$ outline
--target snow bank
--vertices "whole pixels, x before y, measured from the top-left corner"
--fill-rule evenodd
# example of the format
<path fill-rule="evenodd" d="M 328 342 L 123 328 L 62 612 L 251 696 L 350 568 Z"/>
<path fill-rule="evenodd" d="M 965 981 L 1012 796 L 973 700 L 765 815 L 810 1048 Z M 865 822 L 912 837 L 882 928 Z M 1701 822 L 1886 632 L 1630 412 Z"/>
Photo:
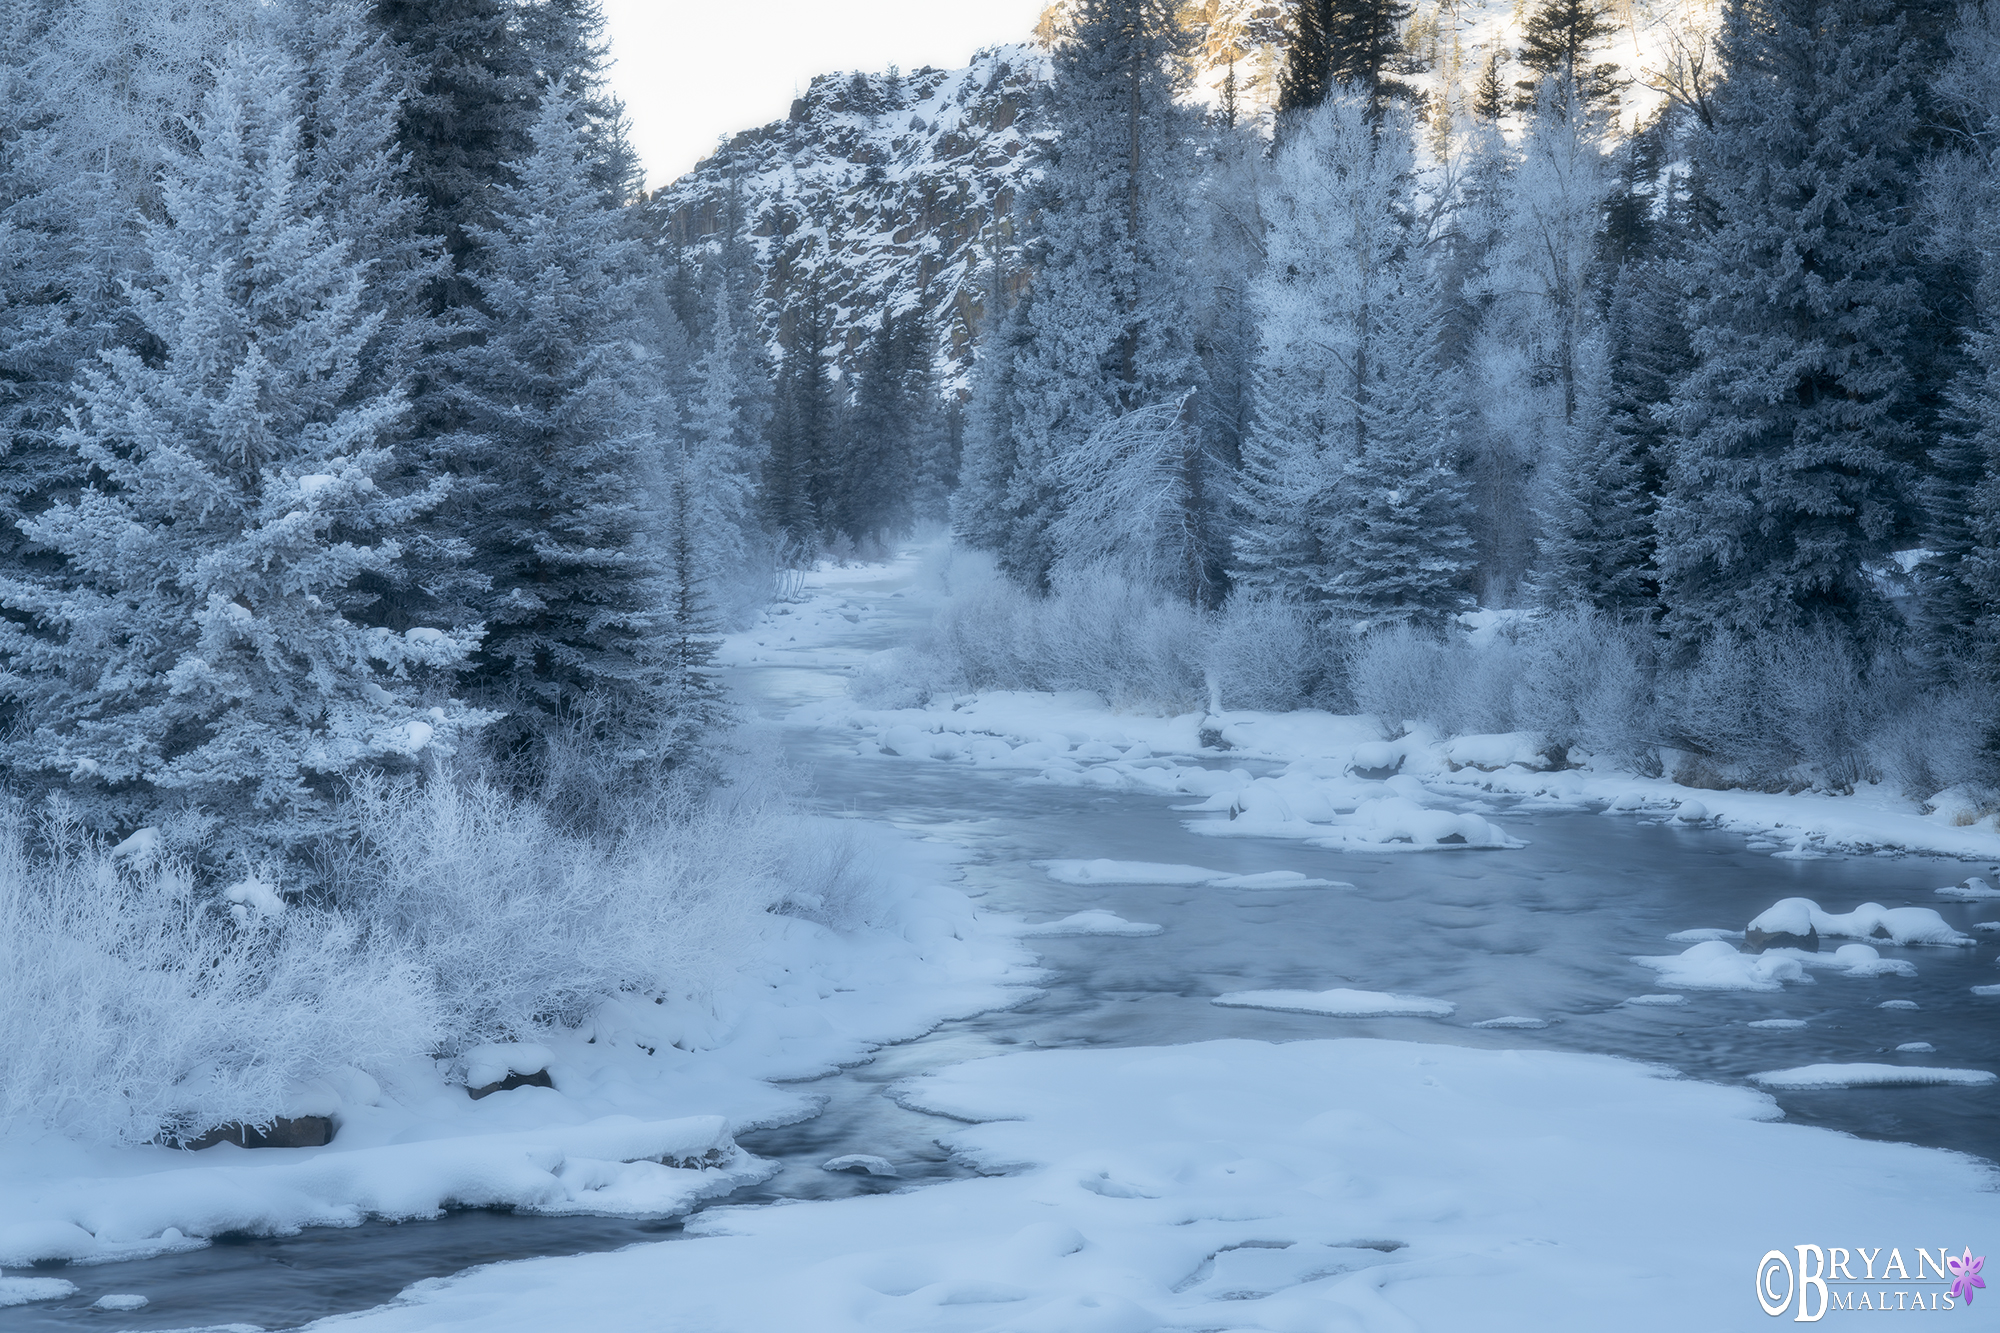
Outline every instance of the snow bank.
<path fill-rule="evenodd" d="M 1447 1017 L 1455 1011 L 1454 1004 L 1436 999 L 1342 988 L 1317 992 L 1278 989 L 1227 993 L 1211 1000 L 1214 1005 L 1344 1017 L 1376 1017 L 1399 1016 Z"/>
<path fill-rule="evenodd" d="M 0 1222 L 0 1264 L 20 1264 L 55 1256 L 83 1263 L 136 1257 L 174 1248 L 183 1237 L 204 1238 L 230 1232 L 285 1234 L 310 1226 L 351 1226 L 371 1218 L 394 1220 L 436 1217 L 447 1207 L 508 1207 L 528 1213 L 663 1216 L 685 1212 L 696 1203 L 769 1176 L 777 1168 L 737 1149 L 719 1115 L 650 1123 L 618 1115 L 579 1125 L 510 1134 L 459 1137 L 347 1151 L 209 1149 L 184 1168 L 132 1176 L 56 1182 L 7 1194 L 7 1222 Z"/>
<path fill-rule="evenodd" d="M 1128 921 L 1107 910 L 1093 909 L 1076 913 L 1055 921 L 1022 925 L 1014 928 L 1016 934 L 1023 937 L 1108 936 L 1140 937 L 1160 934 L 1164 928 L 1158 924 Z"/>
<path fill-rule="evenodd" d="M 1229 812 L 1232 820 L 1194 823 L 1200 833 L 1303 837 L 1333 848 L 1520 846 L 1500 830 L 1460 827 L 1429 838 L 1407 808 L 1387 807 L 1355 821 L 1357 809 L 1371 800 L 1399 797 L 1430 813 L 1467 813 L 1462 806 L 1487 794 L 1523 798 L 1531 808 L 1600 808 L 1609 813 L 1777 835 L 1785 844 L 1767 849 L 1780 858 L 1815 858 L 1835 849 L 1895 848 L 1973 858 L 2000 858 L 2000 829 L 1989 822 L 1964 827 L 1926 815 L 1920 805 L 1885 785 L 1862 783 L 1849 795 L 1692 790 L 1665 778 L 1644 778 L 1577 752 L 1559 769 L 1532 733 L 1439 737 L 1420 727 L 1401 732 L 1382 719 L 1314 711 L 1157 715 L 1117 710 L 1092 693 L 995 690 L 937 699 L 921 708 L 872 709 L 848 700 L 804 705 L 792 719 L 851 729 L 865 752 L 909 754 L 985 767 L 1013 768 L 1049 782 L 1195 796 L 1198 810 Z M 1209 767 L 1217 750 L 1286 766 L 1275 775 Z M 1946 897 L 2000 896 L 1977 881 L 1939 891 Z"/>
<path fill-rule="evenodd" d="M 610 1253 L 494 1265 L 410 1289 L 396 1304 L 321 1325 L 332 1333 L 644 1328 L 662 1333 L 1149 1333 L 1160 1328 L 1282 1333 L 1408 1333 L 1419 1329 L 1517 1333 L 1604 1326 L 1631 1333 L 1750 1328 L 1763 1319 L 1750 1288 L 1760 1254 L 1791 1243 L 1900 1243 L 1990 1230 L 1994 1174 L 1963 1156 L 1784 1124 L 1767 1094 L 1677 1079 L 1654 1067 L 1603 1057 L 1358 1040 L 1277 1043 L 1221 1041 L 1162 1048 L 1026 1052 L 954 1066 L 903 1086 L 903 1103 L 966 1123 L 939 1122 L 942 1144 L 986 1175 L 916 1190 L 774 1208 L 711 1209 L 689 1222 L 689 1238 Z"/>
<path fill-rule="evenodd" d="M 1803 936 L 1814 931 L 1823 936 L 1857 939 L 1884 939 L 1898 945 L 1971 946 L 1976 940 L 1954 929 L 1933 909 L 1918 907 L 1886 908 L 1871 901 L 1843 914 L 1826 913 L 1814 900 L 1795 897 L 1781 900 L 1749 922 L 1748 929 L 1769 934 L 1781 933 Z"/>
<path fill-rule="evenodd" d="M 1762 1086 L 1786 1090 L 1947 1085 L 1978 1086 L 1994 1082 L 1998 1076 L 1988 1071 L 1862 1063 L 1847 1064 L 1820 1064 L 1753 1074 L 1752 1079 Z"/>

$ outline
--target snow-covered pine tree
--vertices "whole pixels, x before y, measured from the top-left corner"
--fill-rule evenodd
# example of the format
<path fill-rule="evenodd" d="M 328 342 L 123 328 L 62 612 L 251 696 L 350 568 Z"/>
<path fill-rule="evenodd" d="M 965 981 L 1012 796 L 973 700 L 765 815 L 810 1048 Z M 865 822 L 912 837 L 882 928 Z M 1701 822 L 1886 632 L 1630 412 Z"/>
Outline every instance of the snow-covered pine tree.
<path fill-rule="evenodd" d="M 1387 290 L 1371 315 L 1371 361 L 1356 448 L 1340 457 L 1335 503 L 1318 513 L 1319 539 L 1330 574 L 1322 598 L 1329 614 L 1357 631 L 1402 622 L 1436 632 L 1476 603 L 1467 588 L 1476 561 L 1468 526 L 1468 488 L 1457 467 L 1455 431 L 1459 393 L 1437 355 L 1438 311 L 1419 274 L 1406 264 L 1391 270 L 1399 285 Z"/>
<path fill-rule="evenodd" d="M 1967 364 L 1953 382 L 1950 406 L 1930 456 L 1931 471 L 1924 481 L 1926 560 L 1918 571 L 1926 651 L 1945 675 L 1968 675 L 1986 685 L 2000 683 L 2000 7 L 1967 5 L 1951 38 L 1952 53 L 1935 83 L 1939 100 L 1963 129 L 1960 150 L 1934 160 L 1928 173 L 1928 210 L 1934 230 L 1932 248 L 1953 256 L 1970 256 L 1974 268 Z M 1996 741 L 2000 741 L 2000 714 L 1993 718 Z"/>
<path fill-rule="evenodd" d="M 833 323 L 818 271 L 809 264 L 798 298 L 785 321 L 786 342 L 774 385 L 769 447 L 765 454 L 761 494 L 765 522 L 792 560 L 815 557 L 830 529 L 838 423 L 835 387 L 826 356 Z"/>
<path fill-rule="evenodd" d="M 705 352 L 696 368 L 695 386 L 685 425 L 683 453 L 675 481 L 686 492 L 675 492 L 675 541 L 688 544 L 688 568 L 696 572 L 699 596 L 712 608 L 732 607 L 742 594 L 752 542 L 757 535 L 756 488 L 762 465 L 762 440 L 750 421 L 759 399 L 743 381 L 746 333 L 738 328 L 730 292 L 725 285 L 716 284 Z"/>
<path fill-rule="evenodd" d="M 1684 336 L 1673 308 L 1672 272 L 1663 265 L 1640 271 L 1629 266 L 1620 272 L 1601 332 L 1584 344 L 1578 419 L 1559 442 L 1543 504 L 1534 583 L 1539 602 L 1555 608 L 1583 605 L 1618 614 L 1656 614 L 1659 600 L 1653 521 L 1661 485 L 1664 429 L 1651 407 L 1666 400 L 1669 375 L 1682 367 Z"/>
<path fill-rule="evenodd" d="M 355 589 L 361 576 L 390 577 L 400 554 L 394 532 L 444 498 L 442 485 L 399 496 L 376 481 L 392 472 L 387 440 L 406 406 L 399 392 L 352 395 L 381 316 L 366 312 L 367 271 L 308 209 L 312 192 L 301 185 L 295 68 L 270 45 L 232 51 L 192 128 L 194 148 L 166 166 L 162 218 L 145 226 L 148 257 L 159 284 L 135 295 L 136 312 L 159 355 L 113 350 L 85 372 L 64 442 L 92 472 L 89 487 L 23 522 L 28 537 L 62 562 L 46 575 L 17 571 L 0 580 L 0 684 L 16 714 L 5 763 L 19 777 L 66 782 L 102 828 L 130 828 L 167 807 L 197 808 L 222 820 L 222 846 L 251 846 L 279 820 L 307 822 L 321 814 L 335 778 L 367 766 L 409 766 L 427 752 L 444 752 L 486 717 L 444 697 L 442 688 L 479 639 L 476 625 L 423 626 L 399 634 L 366 625 L 370 596 Z"/>
<path fill-rule="evenodd" d="M 1909 419 L 1910 375 L 1906 346 L 1922 314 L 1906 168 L 1916 124 L 1902 23 L 1887 0 L 1746 0 L 1727 10 L 1721 41 L 1729 78 L 1716 94 L 1714 132 L 1697 139 L 1699 173 L 1715 221 L 1693 248 L 1692 367 L 1673 397 L 1674 449 L 1660 520 L 1660 556 L 1669 623 L 1684 640 L 1722 632 L 1756 635 L 1828 621 L 1856 631 L 1881 622 L 1883 600 L 1868 571 L 1908 524 L 1914 433 Z"/>
<path fill-rule="evenodd" d="M 1187 254 L 1192 245 L 1190 129 L 1194 118 L 1175 98 L 1186 82 L 1188 38 L 1168 0 L 1082 0 L 1070 12 L 1053 50 L 1049 108 L 1058 133 L 1044 144 L 1041 169 L 1022 211 L 1032 221 L 1025 262 L 1035 276 L 1035 298 L 1002 348 L 1010 354 L 1005 400 L 984 399 L 984 410 L 997 414 L 975 427 L 988 440 L 1006 435 L 1016 458 L 1000 506 L 1005 532 L 997 546 L 1002 567 L 1028 586 L 1043 586 L 1055 553 L 1048 534 L 1060 508 L 1056 462 L 1109 418 L 1140 407 L 1178 401 L 1200 375 L 1189 332 Z"/>
<path fill-rule="evenodd" d="M 921 337 L 922 317 L 914 310 L 900 313 L 891 308 L 863 349 L 854 376 L 853 397 L 842 419 L 842 440 L 830 526 L 854 544 L 906 532 L 914 518 L 911 489 L 917 475 L 921 404 L 912 398 L 910 378 L 917 358 L 929 355 Z"/>
<path fill-rule="evenodd" d="M 162 164 L 186 138 L 186 124 L 210 84 L 210 63 L 233 40 L 254 31 L 256 15 L 227 0 L 148 3 L 131 0 L 8 0 L 0 6 L 0 561 L 33 560 L 11 518 L 16 511 L 32 513 L 83 484 L 76 454 L 59 443 L 75 367 L 109 346 L 142 344 L 146 335 L 132 315 L 126 284 L 143 278 L 145 251 L 139 220 L 159 216 Z"/>
<path fill-rule="evenodd" d="M 1323 602 L 1337 570 L 1325 544 L 1348 461 L 1364 448 L 1371 418 L 1370 397 L 1383 370 L 1382 322 L 1391 304 L 1407 296 L 1405 270 L 1410 244 L 1407 199 L 1413 152 L 1406 118 L 1391 113 L 1377 134 L 1365 95 L 1347 92 L 1297 117 L 1273 158 L 1266 209 L 1265 268 L 1253 292 L 1259 315 L 1255 418 L 1245 443 L 1239 503 L 1245 522 L 1236 536 L 1232 580 L 1251 591 L 1308 604 Z"/>
<path fill-rule="evenodd" d="M 469 228 L 494 225 L 493 188 L 511 180 L 507 164 L 530 153 L 536 91 L 533 61 L 514 24 L 516 9 L 511 0 L 377 0 L 369 12 L 398 49 L 409 73 L 411 90 L 401 105 L 399 146 L 405 156 L 408 187 L 424 205 L 427 231 L 442 237 L 458 271 L 432 287 L 436 311 L 467 309 L 476 303 L 476 294 L 465 274 L 477 244 Z"/>
<path fill-rule="evenodd" d="M 611 61 L 601 0 L 520 0 L 515 26 L 535 78 L 538 93 L 559 84 L 567 86 L 580 105 L 585 126 L 584 137 L 593 178 L 610 206 L 629 203 L 641 189 L 643 173 L 636 153 L 629 141 L 623 104 L 610 89 L 608 72 Z"/>
<path fill-rule="evenodd" d="M 517 182 L 494 190 L 495 225 L 467 224 L 478 252 L 479 341 L 455 357 L 455 384 L 477 437 L 465 514 L 475 567 L 492 584 L 480 604 L 488 631 L 469 682 L 478 699 L 517 710 L 502 735 L 529 741 L 546 725 L 586 717 L 613 754 L 628 760 L 665 757 L 667 670 L 654 651 L 662 628 L 665 484 L 659 428 L 664 374 L 646 358 L 639 306 L 645 289 L 637 246 L 597 185 L 583 107 L 565 87 L 548 89 L 531 130 L 532 153 L 510 165 Z"/>

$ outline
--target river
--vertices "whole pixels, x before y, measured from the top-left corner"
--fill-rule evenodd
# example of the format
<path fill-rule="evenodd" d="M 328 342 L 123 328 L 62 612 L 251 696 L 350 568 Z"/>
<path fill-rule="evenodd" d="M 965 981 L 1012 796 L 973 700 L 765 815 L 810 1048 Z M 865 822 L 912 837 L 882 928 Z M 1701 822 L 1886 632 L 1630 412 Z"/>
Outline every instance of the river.
<path fill-rule="evenodd" d="M 1853 979 L 1834 972 L 1779 993 L 1697 993 L 1685 1007 L 1636 1007 L 1622 1001 L 1663 987 L 1630 957 L 1680 952 L 1667 934 L 1696 927 L 1738 927 L 1780 897 L 1806 896 L 1838 912 L 1865 901 L 1933 906 L 1962 931 L 1994 907 L 1942 903 L 1931 890 L 1964 877 L 1965 864 L 1915 856 L 1785 860 L 1747 849 L 1743 835 L 1583 811 L 1499 810 L 1492 817 L 1528 845 L 1520 850 L 1362 855 L 1278 840 L 1197 837 L 1176 802 L 1156 795 L 1063 787 L 961 764 L 858 755 L 847 733 L 786 725 L 787 751 L 813 772 L 820 807 L 955 843 L 967 853 L 964 888 L 988 908 L 1042 919 L 1098 907 L 1165 928 L 1153 937 L 1037 940 L 1048 974 L 1040 995 L 1020 1007 L 948 1024 L 820 1084 L 828 1105 L 816 1120 L 742 1136 L 749 1150 L 785 1163 L 783 1172 L 731 1202 L 830 1197 L 960 1173 L 932 1141 L 939 1123 L 883 1096 L 893 1082 L 926 1068 L 1012 1049 L 1360 1035 L 1497 1047 L 1544 1047 L 1619 1055 L 1666 1064 L 1694 1077 L 1738 1084 L 1755 1071 L 1812 1063 L 1883 1060 L 1902 1042 L 1932 1042 L 1940 1064 L 2000 1069 L 2000 1027 L 1970 987 L 1995 980 L 1991 948 L 1880 948 L 1916 964 L 1918 976 Z M 191 1254 L 65 1271 L 81 1290 L 67 1302 L 0 1310 L 0 1330 L 66 1328 L 153 1330 L 228 1323 L 278 1329 L 388 1300 L 408 1283 L 499 1260 L 674 1239 L 678 1223 L 536 1218 L 467 1211 L 438 1221 L 311 1231 L 291 1238 L 237 1238 Z M 1990 1088 L 1926 1088 L 1780 1093 L 1789 1119 L 1862 1134 L 2000 1157 L 2000 1102 Z M 1274 890 L 1056 884 L 1031 862 L 1055 856 L 1198 864 L 1236 875 L 1289 869 L 1354 887 Z M 1212 1006 L 1220 991 L 1345 986 L 1447 998 L 1458 1006 L 1452 1019 L 1342 1019 Z M 763 665 L 734 671 L 739 697 L 768 721 L 845 688 L 837 668 Z M 855 625 L 845 649 L 889 647 L 910 633 L 925 608 L 874 581 L 824 589 L 878 609 Z M 904 1165 L 899 1180 L 822 1172 L 820 1162 L 842 1153 L 879 1153 Z M 131 1315 L 83 1309 L 102 1292 L 143 1292 L 152 1304 Z M 1477 1029 L 1475 1020 L 1522 1014 L 1551 1021 L 1538 1031 Z M 1807 1019 L 1799 1030 L 1752 1029 L 1752 1020 Z M 1878 1008 L 1889 998 L 1916 1002 L 1917 1010 Z"/>

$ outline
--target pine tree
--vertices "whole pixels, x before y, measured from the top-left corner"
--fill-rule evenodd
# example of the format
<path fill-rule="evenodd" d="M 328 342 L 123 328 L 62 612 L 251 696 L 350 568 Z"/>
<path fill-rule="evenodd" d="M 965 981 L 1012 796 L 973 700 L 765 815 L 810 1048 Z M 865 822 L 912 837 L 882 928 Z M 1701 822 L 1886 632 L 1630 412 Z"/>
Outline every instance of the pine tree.
<path fill-rule="evenodd" d="M 1483 122 L 1496 122 L 1507 106 L 1507 96 L 1500 72 L 1502 57 L 1498 51 L 1489 55 L 1483 66 L 1479 81 L 1475 87 L 1471 105 L 1475 116 Z"/>
<path fill-rule="evenodd" d="M 1406 91 L 1385 73 L 1400 51 L 1402 25 L 1412 8 L 1405 0 L 1296 0 L 1286 47 L 1286 63 L 1280 75 L 1278 108 L 1281 113 L 1315 108 L 1345 84 L 1364 90 L 1378 116 L 1388 97 Z"/>
<path fill-rule="evenodd" d="M 1931 246 L 1952 256 L 1974 256 L 1967 363 L 1952 382 L 1949 407 L 1930 455 L 1930 470 L 1924 481 L 1926 560 L 1918 569 L 1924 648 L 1942 677 L 1969 678 L 1987 686 L 2000 682 L 2000 9 L 1967 7 L 1951 37 L 1952 54 L 1937 78 L 1936 99 L 1962 129 L 1960 150 L 1934 160 L 1928 175 L 1929 211 L 1938 228 Z M 1995 711 L 1991 747 L 2000 751 L 2000 711 Z"/>
<path fill-rule="evenodd" d="M 1377 134 L 1361 95 L 1327 101 L 1297 123 L 1274 157 L 1265 271 L 1255 293 L 1261 311 L 1256 417 L 1245 447 L 1233 580 L 1244 589 L 1361 618 L 1438 617 L 1459 608 L 1465 574 L 1463 484 L 1457 479 L 1451 428 L 1455 391 L 1438 369 L 1438 313 L 1412 249 L 1407 202 L 1414 163 L 1408 117 L 1392 114 Z"/>
<path fill-rule="evenodd" d="M 1691 254 L 1698 294 L 1690 309 L 1694 366 L 1676 387 L 1672 408 L 1676 441 L 1660 523 L 1661 570 L 1670 623 L 1681 635 L 1758 634 L 1827 620 L 1853 629 L 1879 622 L 1883 602 L 1868 572 L 1908 524 L 1912 431 L 1908 343 L 1922 313 L 1905 167 L 1915 126 L 1902 27 L 1884 0 L 1772 0 L 1730 10 L 1721 40 L 1730 78 L 1717 95 L 1715 132 L 1700 140 L 1700 171 L 1716 221 Z"/>
<path fill-rule="evenodd" d="M 1015 459 L 999 502 L 1005 535 L 996 543 L 1002 568 L 1029 586 L 1042 586 L 1055 553 L 1048 534 L 1061 509 L 1056 462 L 1111 416 L 1180 398 L 1200 378 L 1186 305 L 1194 288 L 1186 269 L 1193 227 L 1188 139 L 1193 117 L 1175 101 L 1185 82 L 1189 39 L 1167 0 L 1086 0 L 1075 7 L 1052 55 L 1051 114 L 1059 132 L 1043 145 L 1042 170 L 1023 209 L 1033 221 L 1026 263 L 1035 276 L 1035 297 L 1009 341 L 1005 400 L 983 400 L 994 416 L 974 428 L 989 440 L 1007 436 Z"/>
<path fill-rule="evenodd" d="M 495 191 L 495 226 L 467 225 L 479 254 L 480 340 L 456 357 L 456 385 L 478 438 L 466 511 L 475 567 L 492 582 L 481 606 L 489 630 L 471 678 L 479 698 L 518 710 L 507 726 L 515 742 L 532 739 L 542 726 L 587 716 L 614 753 L 630 759 L 661 755 L 668 674 L 655 653 L 662 603 L 664 477 L 661 470 L 662 371 L 644 359 L 638 249 L 597 188 L 584 110 L 575 96 L 560 86 L 546 93 L 531 133 L 533 152 L 512 166 L 518 182 Z"/>
<path fill-rule="evenodd" d="M 816 556 L 830 528 L 839 426 L 835 390 L 827 356 L 833 317 L 825 299 L 819 272 L 808 263 L 806 277 L 794 308 L 788 312 L 789 336 L 774 388 L 773 416 L 762 484 L 765 523 L 797 559 Z"/>
<path fill-rule="evenodd" d="M 1610 0 L 1543 0 L 1526 21 L 1519 60 L 1540 77 L 1518 83 L 1520 107 L 1530 110 L 1535 106 L 1540 83 L 1552 82 L 1563 90 L 1562 113 L 1567 114 L 1571 100 L 1588 116 L 1601 116 L 1613 109 L 1626 83 L 1616 62 L 1591 63 L 1591 55 L 1616 31 Z"/>
<path fill-rule="evenodd" d="M 461 309 L 474 305 L 474 290 L 465 274 L 477 244 L 471 228 L 494 226 L 494 189 L 512 180 L 507 164 L 528 154 L 537 89 L 531 56 L 514 27 L 515 6 L 508 0 L 376 0 L 372 13 L 411 70 L 411 92 L 402 102 L 400 140 L 410 187 L 424 205 L 427 231 L 442 237 L 459 273 L 433 285 L 434 310 Z"/>
<path fill-rule="evenodd" d="M 377 481 L 392 472 L 387 440 L 406 406 L 395 389 L 355 394 L 381 316 L 367 312 L 367 271 L 309 210 L 313 192 L 300 182 L 296 69 L 267 45 L 232 51 L 193 127 L 194 148 L 166 168 L 162 219 L 146 225 L 147 255 L 159 284 L 136 295 L 136 312 L 159 355 L 149 359 L 119 348 L 85 371 L 64 443 L 91 472 L 90 486 L 22 522 L 27 536 L 63 562 L 45 575 L 19 570 L 0 580 L 0 687 L 18 714 L 5 759 L 16 775 L 63 780 L 104 828 L 127 828 L 172 805 L 220 816 L 223 848 L 252 846 L 273 819 L 322 817 L 333 779 L 366 767 L 409 766 L 425 753 L 443 753 L 487 718 L 443 697 L 442 687 L 478 640 L 477 627 L 370 628 L 362 576 L 390 577 L 401 553 L 393 533 L 444 498 L 442 484 L 399 496 Z"/>
<path fill-rule="evenodd" d="M 1332 502 L 1315 516 L 1330 575 L 1322 597 L 1328 612 L 1357 631 L 1399 621 L 1441 631 L 1454 615 L 1475 607 L 1467 586 L 1474 564 L 1474 546 L 1467 527 L 1468 489 L 1455 464 L 1456 388 L 1436 357 L 1438 316 L 1422 289 L 1394 290 L 1373 314 L 1375 353 L 1358 446 L 1341 458 Z"/>
<path fill-rule="evenodd" d="M 686 423 L 684 453 L 677 480 L 688 492 L 677 496 L 676 540 L 689 542 L 693 568 L 700 571 L 700 596 L 710 607 L 726 606 L 735 600 L 726 582 L 747 569 L 752 540 L 758 534 L 757 485 L 763 463 L 763 439 L 752 421 L 762 397 L 744 383 L 745 349 L 728 288 L 717 285 L 706 350 L 696 368 L 696 389 Z"/>

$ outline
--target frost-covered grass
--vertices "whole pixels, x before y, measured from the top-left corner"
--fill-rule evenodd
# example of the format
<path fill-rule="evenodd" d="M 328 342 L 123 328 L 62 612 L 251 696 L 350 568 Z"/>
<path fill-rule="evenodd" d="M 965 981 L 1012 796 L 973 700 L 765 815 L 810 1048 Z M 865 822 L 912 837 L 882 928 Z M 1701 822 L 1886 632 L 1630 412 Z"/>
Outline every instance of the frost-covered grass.
<path fill-rule="evenodd" d="M 296 893 L 270 869 L 234 885 L 205 881 L 186 850 L 156 836 L 108 850 L 55 806 L 37 822 L 17 808 L 0 825 L 0 1116 L 0 1129 L 45 1126 L 82 1143 L 133 1144 L 292 1113 L 299 1089 L 345 1067 L 366 1072 L 577 1025 L 608 999 L 625 995 L 699 1002 L 764 950 L 774 913 L 842 930 L 868 926 L 884 909 L 881 855 L 855 826 L 803 817 L 782 784 L 754 766 L 714 793 L 635 797 L 622 824 L 592 833 L 563 827 L 544 805 L 473 780 L 355 786 L 345 821 L 354 831 L 308 892 Z"/>

